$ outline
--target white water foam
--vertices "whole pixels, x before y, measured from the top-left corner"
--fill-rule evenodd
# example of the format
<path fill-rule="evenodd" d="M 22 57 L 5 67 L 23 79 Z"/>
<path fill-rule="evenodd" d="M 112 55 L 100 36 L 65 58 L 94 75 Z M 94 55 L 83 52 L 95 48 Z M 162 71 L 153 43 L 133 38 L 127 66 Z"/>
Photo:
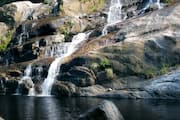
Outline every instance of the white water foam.
<path fill-rule="evenodd" d="M 72 40 L 72 42 L 66 44 L 69 44 L 64 46 L 66 47 L 62 47 L 62 49 L 65 49 L 63 53 L 60 55 L 59 56 L 59 57 L 54 60 L 50 66 L 48 73 L 48 75 L 46 79 L 44 81 L 41 87 L 42 87 L 42 94 L 40 95 L 45 96 L 47 96 L 51 94 L 51 92 L 52 86 L 55 80 L 57 75 L 58 75 L 60 69 L 61 63 L 62 60 L 66 57 L 70 55 L 78 49 L 80 44 L 84 41 L 88 39 L 89 34 L 84 33 L 80 33 L 76 35 L 75 35 Z"/>
<path fill-rule="evenodd" d="M 117 21 L 120 22 L 125 19 L 126 19 L 126 17 L 122 15 L 122 5 L 121 0 L 111 0 L 110 8 L 109 9 L 107 21 L 107 26 L 106 24 L 102 32 L 102 35 L 106 35 L 108 33 L 107 29 L 109 25 L 110 26 L 112 24 L 116 23 Z"/>

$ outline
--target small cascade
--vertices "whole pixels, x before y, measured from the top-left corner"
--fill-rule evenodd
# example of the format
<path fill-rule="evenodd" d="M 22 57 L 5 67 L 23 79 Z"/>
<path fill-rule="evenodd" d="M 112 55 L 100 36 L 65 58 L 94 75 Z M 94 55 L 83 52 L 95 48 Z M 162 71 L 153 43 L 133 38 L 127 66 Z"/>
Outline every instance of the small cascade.
<path fill-rule="evenodd" d="M 152 7 L 150 6 L 153 6 L 159 9 L 162 9 L 163 8 L 160 2 L 160 0 L 149 0 L 147 4 L 145 6 L 141 11 L 141 15 L 142 14 L 148 9 Z"/>
<path fill-rule="evenodd" d="M 51 46 L 46 47 L 45 52 L 45 57 L 59 57 L 64 54 L 67 53 L 68 48 L 69 44 L 70 43 L 63 43 L 59 45 L 57 44 L 55 44 Z"/>
<path fill-rule="evenodd" d="M 111 0 L 110 8 L 109 9 L 107 21 L 107 26 L 106 24 L 102 32 L 103 35 L 106 35 L 108 31 L 107 30 L 108 26 L 109 26 L 118 22 L 122 22 L 121 21 L 126 19 L 126 15 L 123 15 L 122 12 L 122 5 L 121 0 Z"/>
<path fill-rule="evenodd" d="M 88 39 L 89 33 L 88 34 L 84 33 L 80 33 L 76 35 L 75 35 L 72 40 L 72 42 L 68 43 L 66 44 L 68 45 L 63 45 L 65 46 L 60 48 L 63 49 L 64 53 L 63 51 L 60 55 L 59 53 L 59 57 L 54 60 L 50 66 L 48 73 L 48 75 L 46 79 L 44 81 L 42 85 L 42 95 L 50 95 L 51 93 L 51 89 L 54 82 L 55 78 L 58 74 L 59 70 L 60 70 L 61 62 L 64 58 L 70 55 L 78 49 L 80 44 L 84 41 Z"/>
<path fill-rule="evenodd" d="M 61 0 L 56 0 L 55 4 L 54 5 L 52 10 L 52 14 L 57 15 L 59 11 L 59 8 Z"/>
<path fill-rule="evenodd" d="M 31 79 L 32 70 L 32 66 L 30 63 L 26 68 L 24 72 L 24 75 L 19 82 L 19 85 L 25 83 L 26 84 L 31 85 L 35 86 L 34 85 Z M 20 86 L 19 86 L 17 92 L 17 93 L 21 93 L 19 89 L 20 89 Z M 33 87 L 32 89 L 31 87 L 29 91 L 31 91 L 32 91 Z M 28 95 L 32 93 L 28 92 L 30 93 Z"/>
<path fill-rule="evenodd" d="M 29 64 L 24 71 L 24 75 L 19 82 L 20 84 L 24 82 L 23 81 L 30 78 L 31 80 L 32 67 L 32 66 L 33 65 Z"/>
<path fill-rule="evenodd" d="M 20 33 L 19 38 L 18 45 L 22 45 L 23 41 L 29 38 L 29 33 L 28 32 L 25 24 L 22 24 L 21 29 L 21 35 Z"/>

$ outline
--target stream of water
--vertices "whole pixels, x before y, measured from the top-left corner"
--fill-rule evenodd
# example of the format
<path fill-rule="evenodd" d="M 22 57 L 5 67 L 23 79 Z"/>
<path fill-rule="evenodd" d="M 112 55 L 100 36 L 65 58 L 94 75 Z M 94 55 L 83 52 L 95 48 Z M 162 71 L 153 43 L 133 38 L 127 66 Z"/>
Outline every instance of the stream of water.
<path fill-rule="evenodd" d="M 73 42 L 67 43 L 69 45 L 65 45 L 64 49 L 62 46 L 62 50 L 65 52 L 61 52 L 63 53 L 58 56 L 60 57 L 58 57 L 54 60 L 50 66 L 48 73 L 48 75 L 46 79 L 44 81 L 42 85 L 42 93 L 43 97 L 45 95 L 50 95 L 51 93 L 51 89 L 55 79 L 56 79 L 56 77 L 58 74 L 60 69 L 61 63 L 65 57 L 69 56 L 70 55 L 77 50 L 80 44 L 84 41 L 88 39 L 89 34 L 84 33 L 80 33 L 76 35 L 75 35 L 72 40 L 72 41 Z"/>

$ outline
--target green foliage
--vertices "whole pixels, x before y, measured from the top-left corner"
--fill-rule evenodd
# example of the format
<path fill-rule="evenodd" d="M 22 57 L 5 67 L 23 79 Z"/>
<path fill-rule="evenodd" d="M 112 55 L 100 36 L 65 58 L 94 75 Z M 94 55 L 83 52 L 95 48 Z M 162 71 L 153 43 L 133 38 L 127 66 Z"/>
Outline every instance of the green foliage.
<path fill-rule="evenodd" d="M 108 69 L 105 69 L 107 79 L 110 80 L 112 80 L 114 77 L 113 70 L 110 68 L 106 68 Z"/>
<path fill-rule="evenodd" d="M 50 0 L 44 0 L 43 3 L 45 4 L 49 4 L 50 2 Z"/>
<path fill-rule="evenodd" d="M 99 64 L 94 62 L 95 63 L 92 63 L 90 67 L 92 68 L 90 69 L 96 70 L 100 67 Z"/>
<path fill-rule="evenodd" d="M 144 74 L 147 79 L 152 78 L 154 78 L 156 74 L 155 72 L 156 71 L 150 68 L 149 69 L 145 69 L 143 74 Z"/>
<path fill-rule="evenodd" d="M 71 30 L 73 26 L 73 23 L 71 21 L 67 21 L 63 24 L 65 25 L 60 26 L 59 31 L 64 34 L 65 38 L 65 41 L 68 41 L 70 37 L 71 33 Z"/>
<path fill-rule="evenodd" d="M 102 58 L 100 62 L 100 67 L 101 69 L 105 69 L 110 67 L 110 63 L 108 59 L 106 58 Z"/>
<path fill-rule="evenodd" d="M 171 67 L 167 64 L 163 64 L 160 70 L 160 74 L 159 72 L 160 75 L 165 74 L 169 72 L 169 67 Z"/>
<path fill-rule="evenodd" d="M 12 29 L 11 31 L 7 31 L 9 32 L 4 36 L 0 36 L 0 52 L 4 52 L 2 51 L 6 50 L 7 46 L 11 40 L 14 32 Z"/>
<path fill-rule="evenodd" d="M 176 0 L 163 0 L 163 2 L 168 4 L 169 5 L 177 3 L 176 2 Z"/>

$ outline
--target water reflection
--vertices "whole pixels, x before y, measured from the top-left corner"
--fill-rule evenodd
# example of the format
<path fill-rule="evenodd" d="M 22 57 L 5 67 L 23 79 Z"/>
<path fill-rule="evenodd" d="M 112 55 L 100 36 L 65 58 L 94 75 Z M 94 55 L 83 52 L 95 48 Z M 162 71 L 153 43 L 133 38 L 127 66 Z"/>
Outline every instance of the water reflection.
<path fill-rule="evenodd" d="M 105 99 L 89 98 L 64 98 L 42 97 L 37 97 L 15 96 L 0 96 L 0 116 L 1 116 L 8 120 L 76 120 L 81 113 L 83 113 L 94 106 L 95 106 L 99 103 Z M 180 110 L 180 101 L 158 100 L 126 100 L 108 99 L 115 103 L 121 112 L 125 119 L 126 120 L 180 120 L 179 112 Z"/>

